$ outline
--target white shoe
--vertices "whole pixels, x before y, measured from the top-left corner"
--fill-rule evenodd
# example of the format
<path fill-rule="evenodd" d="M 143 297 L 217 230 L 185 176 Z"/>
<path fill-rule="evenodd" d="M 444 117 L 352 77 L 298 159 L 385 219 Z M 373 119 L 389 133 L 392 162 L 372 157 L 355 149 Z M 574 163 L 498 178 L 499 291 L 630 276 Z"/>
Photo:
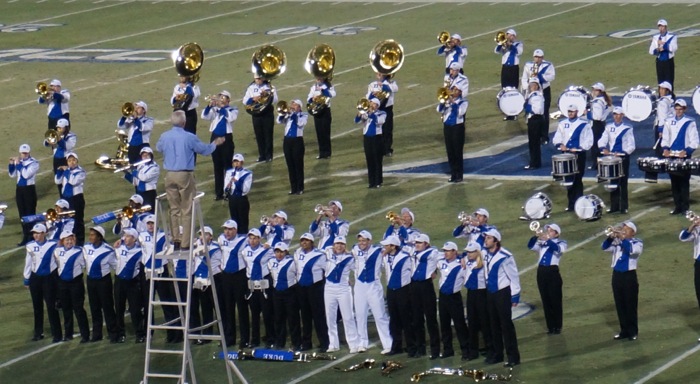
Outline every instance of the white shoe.
<path fill-rule="evenodd" d="M 391 349 L 389 348 L 382 350 L 381 353 L 383 355 L 385 355 L 391 352 Z"/>
<path fill-rule="evenodd" d="M 362 353 L 367 351 L 367 348 L 365 347 L 359 347 L 358 350 L 359 353 Z"/>
<path fill-rule="evenodd" d="M 355 354 L 358 353 L 358 348 L 351 348 L 350 351 L 351 354 Z"/>
<path fill-rule="evenodd" d="M 329 353 L 338 352 L 340 349 L 336 347 L 331 347 L 329 348 L 328 348 L 326 352 Z"/>

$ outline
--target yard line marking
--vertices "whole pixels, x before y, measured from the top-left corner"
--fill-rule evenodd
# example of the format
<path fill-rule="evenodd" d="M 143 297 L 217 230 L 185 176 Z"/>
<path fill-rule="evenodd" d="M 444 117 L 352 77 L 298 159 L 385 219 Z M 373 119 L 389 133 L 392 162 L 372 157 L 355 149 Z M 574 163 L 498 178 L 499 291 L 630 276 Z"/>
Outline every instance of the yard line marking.
<path fill-rule="evenodd" d="M 323 371 L 349 359 L 358 356 L 355 354 L 348 354 L 343 357 L 326 364 L 314 370 L 309 372 L 304 375 L 289 382 L 289 384 L 296 384 L 301 382 Z M 369 348 L 376 346 L 376 342 L 368 345 Z"/>
<path fill-rule="evenodd" d="M 0 369 L 4 368 L 11 365 L 15 363 L 43 352 L 50 349 L 58 346 L 63 343 L 53 343 L 36 350 L 10 360 L 2 364 L 0 364 Z"/>
<path fill-rule="evenodd" d="M 345 182 L 345 185 L 351 185 L 362 181 L 363 180 L 359 178 L 355 178 L 355 179 Z"/>
<path fill-rule="evenodd" d="M 656 3 L 658 4 L 653 4 L 652 7 L 655 7 L 663 5 L 660 3 Z"/>
<path fill-rule="evenodd" d="M 694 3 L 690 4 L 687 6 L 690 7 L 697 5 Z"/>
<path fill-rule="evenodd" d="M 503 182 L 499 182 L 497 183 L 485 188 L 487 190 L 491 190 L 497 188 L 502 185 L 503 185 Z"/>
<path fill-rule="evenodd" d="M 223 81 L 215 85 L 224 85 L 230 83 L 230 81 L 228 80 L 224 80 L 226 81 Z"/>
<path fill-rule="evenodd" d="M 641 384 L 645 383 L 651 379 L 665 371 L 669 368 L 693 354 L 699 350 L 700 350 L 700 345 L 696 345 L 696 346 L 687 351 L 653 371 L 641 379 L 635 382 L 634 384 Z"/>
<path fill-rule="evenodd" d="M 159 80 L 151 80 L 149 81 L 144 82 L 141 84 L 145 85 L 155 83 Z"/>
<path fill-rule="evenodd" d="M 643 191 L 649 188 L 648 186 L 642 186 L 632 191 L 633 194 L 635 194 Z"/>
<path fill-rule="evenodd" d="M 420 85 L 421 84 L 411 84 L 409 85 L 405 88 L 409 89 L 413 88 Z"/>
<path fill-rule="evenodd" d="M 535 188 L 534 190 L 536 191 L 540 191 L 547 188 L 551 184 L 544 184 L 540 186 Z"/>
<path fill-rule="evenodd" d="M 597 188 L 597 184 L 593 184 L 595 185 L 592 185 L 584 189 L 584 192 L 589 192 Z"/>

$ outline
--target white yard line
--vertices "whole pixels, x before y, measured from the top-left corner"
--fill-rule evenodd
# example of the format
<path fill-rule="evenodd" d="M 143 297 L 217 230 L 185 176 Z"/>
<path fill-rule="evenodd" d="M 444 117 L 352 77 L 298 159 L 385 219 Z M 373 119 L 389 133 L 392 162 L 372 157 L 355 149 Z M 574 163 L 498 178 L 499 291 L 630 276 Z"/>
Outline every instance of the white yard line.
<path fill-rule="evenodd" d="M 647 382 L 670 368 L 674 365 L 690 356 L 700 350 L 700 345 L 697 345 L 694 347 L 668 362 L 662 366 L 651 372 L 647 375 L 641 379 L 635 382 L 634 384 L 642 384 Z"/>

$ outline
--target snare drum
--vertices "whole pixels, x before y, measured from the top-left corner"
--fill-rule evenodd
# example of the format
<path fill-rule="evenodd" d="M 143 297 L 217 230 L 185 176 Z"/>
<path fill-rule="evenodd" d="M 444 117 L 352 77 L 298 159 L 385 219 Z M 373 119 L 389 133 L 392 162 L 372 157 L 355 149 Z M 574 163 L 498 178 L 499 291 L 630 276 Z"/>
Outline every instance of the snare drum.
<path fill-rule="evenodd" d="M 668 159 L 666 167 L 668 174 L 685 174 L 690 171 L 690 163 L 684 159 Z"/>
<path fill-rule="evenodd" d="M 602 199 L 595 195 L 591 194 L 589 195 L 585 195 L 577 199 L 575 203 L 575 212 L 579 219 L 585 221 L 594 221 L 600 219 L 605 205 Z"/>
<path fill-rule="evenodd" d="M 658 173 L 666 172 L 666 168 L 667 160 L 654 157 L 641 157 L 637 159 L 637 163 L 640 170 L 645 172 L 645 182 L 650 183 L 657 183 Z"/>
<path fill-rule="evenodd" d="M 605 180 L 617 179 L 625 175 L 624 174 L 622 164 L 622 158 L 615 156 L 606 156 L 599 158 L 597 163 L 598 167 L 598 178 Z"/>
<path fill-rule="evenodd" d="M 563 116 L 567 116 L 568 107 L 573 104 L 577 107 L 579 112 L 578 115 L 580 116 L 584 115 L 587 108 L 587 105 L 590 99 L 590 95 L 587 89 L 582 86 L 570 86 L 560 95 L 557 104 Z"/>
<path fill-rule="evenodd" d="M 498 93 L 497 98 L 497 105 L 503 114 L 507 116 L 516 116 L 522 112 L 524 108 L 525 98 L 516 88 L 512 87 L 505 87 Z"/>
<path fill-rule="evenodd" d="M 638 122 L 645 120 L 650 116 L 654 108 L 654 103 L 656 99 L 655 92 L 650 89 L 650 87 L 641 85 L 632 89 L 625 93 L 622 99 L 622 107 L 625 117 L 633 121 Z"/>
<path fill-rule="evenodd" d="M 691 98 L 693 106 L 695 110 L 696 114 L 700 113 L 700 85 L 698 85 L 693 93 Z"/>
<path fill-rule="evenodd" d="M 531 220 L 540 220 L 549 217 L 552 209 L 552 202 L 550 198 L 545 194 L 540 191 L 532 196 L 527 200 L 522 208 L 525 216 Z"/>
<path fill-rule="evenodd" d="M 563 180 L 560 185 L 568 187 L 573 185 L 574 175 L 578 172 L 576 158 L 575 154 L 567 153 L 552 155 L 552 174 L 555 180 Z"/>

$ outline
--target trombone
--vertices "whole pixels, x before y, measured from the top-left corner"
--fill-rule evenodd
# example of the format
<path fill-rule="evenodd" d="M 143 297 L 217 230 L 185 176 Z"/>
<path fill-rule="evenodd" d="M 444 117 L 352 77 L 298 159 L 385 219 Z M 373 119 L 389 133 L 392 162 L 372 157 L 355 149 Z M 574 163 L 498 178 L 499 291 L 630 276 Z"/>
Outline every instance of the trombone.
<path fill-rule="evenodd" d="M 129 206 L 125 206 L 122 208 L 96 216 L 91 219 L 94 224 L 101 224 L 112 220 L 119 219 L 125 217 L 129 219 L 133 218 L 134 215 L 141 213 L 146 212 L 151 210 L 151 205 L 146 204 L 139 208 L 133 208 Z"/>
<path fill-rule="evenodd" d="M 113 173 L 118 173 L 123 171 L 127 171 L 133 168 L 137 168 L 139 166 L 147 163 L 151 161 L 150 159 L 146 159 L 142 160 L 132 164 L 128 164 L 122 167 L 115 169 Z"/>

